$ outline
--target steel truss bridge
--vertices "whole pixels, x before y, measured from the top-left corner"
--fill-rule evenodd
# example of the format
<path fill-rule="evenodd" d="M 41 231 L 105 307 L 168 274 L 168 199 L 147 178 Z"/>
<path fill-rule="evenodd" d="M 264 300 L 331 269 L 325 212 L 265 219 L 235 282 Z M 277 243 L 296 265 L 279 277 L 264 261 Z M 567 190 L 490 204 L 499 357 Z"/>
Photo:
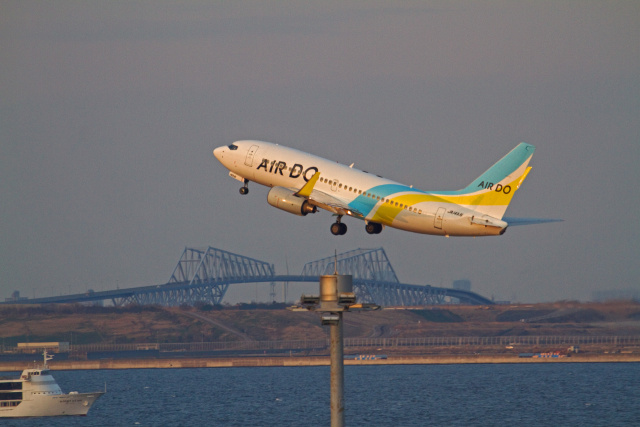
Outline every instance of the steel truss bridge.
<path fill-rule="evenodd" d="M 300 275 L 277 275 L 273 264 L 212 247 L 204 249 L 185 248 L 167 284 L 131 288 L 44 298 L 23 299 L 3 303 L 34 304 L 110 301 L 115 307 L 131 304 L 151 304 L 167 306 L 190 305 L 197 303 L 221 304 L 229 286 L 234 284 L 292 282 L 318 282 L 321 275 L 337 273 L 352 275 L 354 291 L 359 303 L 373 303 L 383 306 L 416 306 L 454 304 L 491 305 L 493 301 L 472 292 L 448 288 L 400 283 L 383 248 L 354 250 L 305 264 Z"/>

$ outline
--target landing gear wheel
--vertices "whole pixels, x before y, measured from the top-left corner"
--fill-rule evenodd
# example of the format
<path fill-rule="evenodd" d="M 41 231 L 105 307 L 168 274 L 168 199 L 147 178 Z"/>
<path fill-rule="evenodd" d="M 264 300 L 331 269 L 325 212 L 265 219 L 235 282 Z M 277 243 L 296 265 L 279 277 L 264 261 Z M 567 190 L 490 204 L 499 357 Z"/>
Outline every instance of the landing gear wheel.
<path fill-rule="evenodd" d="M 346 224 L 336 222 L 332 224 L 330 229 L 332 234 L 335 235 L 342 235 L 346 234 L 347 230 L 347 228 Z"/>
<path fill-rule="evenodd" d="M 340 235 L 342 235 L 346 234 L 347 230 L 347 228 L 346 224 L 342 223 L 340 223 Z"/>
<path fill-rule="evenodd" d="M 239 190 L 240 194 L 244 195 L 248 194 L 249 190 L 248 187 L 241 187 Z"/>
<path fill-rule="evenodd" d="M 382 231 L 382 227 L 381 224 L 371 222 L 366 224 L 365 229 L 368 234 L 378 234 Z"/>

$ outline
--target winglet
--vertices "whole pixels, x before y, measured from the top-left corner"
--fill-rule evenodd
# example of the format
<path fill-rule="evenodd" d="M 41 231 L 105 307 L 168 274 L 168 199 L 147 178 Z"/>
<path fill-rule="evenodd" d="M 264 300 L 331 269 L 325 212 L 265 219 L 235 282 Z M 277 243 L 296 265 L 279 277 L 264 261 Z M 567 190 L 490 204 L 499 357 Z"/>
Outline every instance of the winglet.
<path fill-rule="evenodd" d="M 299 191 L 294 194 L 297 196 L 306 198 L 310 197 L 314 187 L 320 176 L 320 172 L 318 170 L 312 177 Z"/>

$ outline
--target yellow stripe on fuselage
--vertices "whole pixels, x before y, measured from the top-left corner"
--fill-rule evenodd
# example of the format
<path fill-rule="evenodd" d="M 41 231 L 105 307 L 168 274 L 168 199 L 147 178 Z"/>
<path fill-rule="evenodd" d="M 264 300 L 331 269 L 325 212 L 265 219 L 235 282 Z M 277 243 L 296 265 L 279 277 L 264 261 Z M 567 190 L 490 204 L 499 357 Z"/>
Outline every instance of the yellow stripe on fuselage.
<path fill-rule="evenodd" d="M 508 184 L 502 186 L 503 190 L 506 186 L 510 186 L 510 191 L 506 195 L 503 191 L 487 190 L 481 190 L 479 193 L 459 195 L 441 195 L 427 194 L 419 192 L 411 193 L 406 193 L 393 197 L 387 197 L 384 203 L 380 203 L 378 208 L 370 220 L 373 222 L 378 222 L 390 225 L 399 213 L 408 207 L 412 207 L 417 204 L 430 202 L 446 204 L 453 204 L 463 206 L 468 206 L 475 210 L 477 206 L 508 206 L 513 195 L 528 173 L 530 168 L 528 168 L 522 176 Z"/>

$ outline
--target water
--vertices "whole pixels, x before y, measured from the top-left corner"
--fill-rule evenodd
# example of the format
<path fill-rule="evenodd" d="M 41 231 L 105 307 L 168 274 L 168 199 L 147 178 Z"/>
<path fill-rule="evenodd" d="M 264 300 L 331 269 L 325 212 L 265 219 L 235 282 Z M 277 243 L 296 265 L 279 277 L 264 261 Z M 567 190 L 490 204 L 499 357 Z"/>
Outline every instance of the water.
<path fill-rule="evenodd" d="M 625 426 L 640 425 L 640 363 L 558 363 L 553 364 L 479 365 L 353 366 L 345 366 L 345 425 L 350 426 L 510 426 L 537 425 L 572 426 Z M 107 382 L 107 394 L 98 400 L 87 417 L 68 417 L 0 420 L 2 426 L 329 426 L 329 367 L 274 368 L 156 369 L 97 371 L 53 371 L 54 376 L 64 391 L 76 390 L 82 392 L 102 390 Z"/>

